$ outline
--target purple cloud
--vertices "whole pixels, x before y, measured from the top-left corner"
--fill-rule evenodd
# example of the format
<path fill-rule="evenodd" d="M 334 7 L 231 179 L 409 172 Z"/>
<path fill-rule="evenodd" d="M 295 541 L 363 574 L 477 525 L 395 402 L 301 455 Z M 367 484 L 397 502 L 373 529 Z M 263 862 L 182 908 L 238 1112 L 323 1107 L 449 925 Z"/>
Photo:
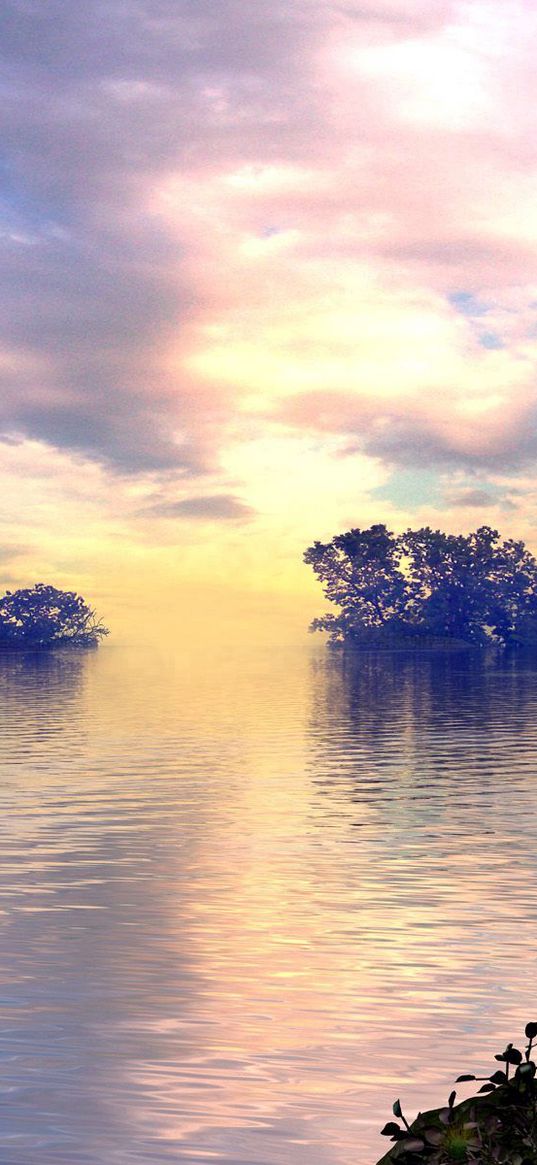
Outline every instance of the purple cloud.
<path fill-rule="evenodd" d="M 146 511 L 156 516 L 173 519 L 184 518 L 203 520 L 231 521 L 235 520 L 246 521 L 254 515 L 254 510 L 250 507 L 231 495 L 219 495 L 195 496 L 176 501 L 167 501 L 157 502 L 148 507 Z"/>
<path fill-rule="evenodd" d="M 13 356 L 14 367 L 3 379 L 2 431 L 21 433 L 94 458 L 124 472 L 176 469 L 197 473 L 213 466 L 221 425 L 233 408 L 215 385 L 199 389 L 183 374 L 162 369 L 162 354 L 208 306 L 184 261 L 190 239 L 173 236 L 147 209 L 148 191 L 168 172 L 212 171 L 221 161 L 259 157 L 261 125 L 264 153 L 296 147 L 301 135 L 288 131 L 296 116 L 313 131 L 315 112 L 308 95 L 293 83 L 301 56 L 317 38 L 320 18 L 305 19 L 300 5 L 277 2 L 268 9 L 231 0 L 180 0 L 110 5 L 97 0 L 52 0 L 46 5 L 7 0 L 0 16 L 0 37 L 4 83 L 1 117 L 4 180 L 0 222 L 3 280 L 0 339 Z M 210 93 L 222 92 L 227 112 L 223 118 Z"/>

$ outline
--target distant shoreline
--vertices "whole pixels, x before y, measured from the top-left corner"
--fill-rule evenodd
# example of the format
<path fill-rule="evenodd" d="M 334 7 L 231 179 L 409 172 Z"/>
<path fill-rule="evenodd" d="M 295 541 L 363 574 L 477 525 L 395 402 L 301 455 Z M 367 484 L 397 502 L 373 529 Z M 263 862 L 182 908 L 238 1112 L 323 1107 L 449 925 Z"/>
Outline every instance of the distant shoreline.
<path fill-rule="evenodd" d="M 48 653 L 63 649 L 90 651 L 95 650 L 99 645 L 95 643 L 81 643 L 66 639 L 67 640 L 46 644 L 40 644 L 24 643 L 0 644 L 0 654 L 19 654 L 25 652 L 31 652 Z"/>
<path fill-rule="evenodd" d="M 357 643 L 348 642 L 328 643 L 327 647 L 332 652 L 348 655 L 357 655 L 366 653 L 385 654 L 401 653 L 422 654 L 452 654 L 468 652 L 478 655 L 492 651 L 510 652 L 531 651 L 537 651 L 537 642 L 517 642 L 504 644 L 499 642 L 476 644 L 461 640 L 451 640 L 447 639 L 430 642 L 410 639 L 391 643 L 370 642 Z"/>
<path fill-rule="evenodd" d="M 482 645 L 474 644 L 463 641 L 445 641 L 434 643 L 429 643 L 409 640 L 403 642 L 382 644 L 378 643 L 333 643 L 327 645 L 330 651 L 352 655 L 368 653 L 382 654 L 404 653 L 450 654 L 464 652 L 480 653 L 492 649 L 496 650 L 502 646 L 494 643 Z"/>

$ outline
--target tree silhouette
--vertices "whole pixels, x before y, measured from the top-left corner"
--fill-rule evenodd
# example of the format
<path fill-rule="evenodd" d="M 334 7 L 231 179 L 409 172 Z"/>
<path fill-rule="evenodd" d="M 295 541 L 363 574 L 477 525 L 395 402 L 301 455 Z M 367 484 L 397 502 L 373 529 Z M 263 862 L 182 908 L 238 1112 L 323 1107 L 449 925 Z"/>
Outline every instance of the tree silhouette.
<path fill-rule="evenodd" d="M 328 631 L 330 644 L 349 642 L 372 644 L 428 637 L 457 640 L 477 645 L 520 642 L 535 637 L 537 630 L 537 562 L 521 541 L 502 540 L 498 532 L 485 526 L 467 535 L 451 535 L 425 527 L 396 536 L 383 525 L 375 525 L 366 530 L 355 529 L 335 537 L 328 543 L 315 542 L 305 553 L 304 561 L 312 567 L 323 586 L 326 597 L 340 608 L 339 614 L 327 614 L 314 620 L 309 630 Z"/>
<path fill-rule="evenodd" d="M 64 591 L 43 583 L 39 583 L 32 587 L 6 593 L 0 600 L 0 646 L 46 648 L 62 645 L 89 647 L 96 646 L 108 632 L 94 611 L 77 593 Z"/>

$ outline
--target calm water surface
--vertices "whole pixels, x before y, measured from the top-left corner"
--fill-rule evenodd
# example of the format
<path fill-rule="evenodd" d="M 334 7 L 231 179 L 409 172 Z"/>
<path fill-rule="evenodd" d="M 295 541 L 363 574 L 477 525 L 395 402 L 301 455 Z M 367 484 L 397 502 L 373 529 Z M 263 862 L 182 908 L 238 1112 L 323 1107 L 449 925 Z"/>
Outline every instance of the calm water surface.
<path fill-rule="evenodd" d="M 161 1162 L 224 1163 L 228 1165 L 371 1165 L 387 1146 L 377 1134 L 398 1095 L 409 1112 L 444 1100 L 458 1072 L 488 1069 L 492 1055 L 537 1015 L 537 662 L 496 658 L 372 656 L 347 664 L 319 648 L 177 654 L 104 647 L 100 653 L 0 659 L 2 843 L 0 849 L 1 1165 L 157 1165 Z"/>

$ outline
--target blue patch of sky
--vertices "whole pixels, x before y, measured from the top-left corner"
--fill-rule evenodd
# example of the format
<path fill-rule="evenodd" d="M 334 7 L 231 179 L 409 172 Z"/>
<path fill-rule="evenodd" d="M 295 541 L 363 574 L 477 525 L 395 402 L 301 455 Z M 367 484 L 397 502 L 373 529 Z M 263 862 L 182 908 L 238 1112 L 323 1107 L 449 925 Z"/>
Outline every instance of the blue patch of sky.
<path fill-rule="evenodd" d="M 505 486 L 503 486 L 486 479 L 473 479 L 468 482 L 468 488 L 477 489 L 485 491 L 493 498 L 496 500 L 500 500 L 504 497 L 505 491 Z"/>
<path fill-rule="evenodd" d="M 411 468 L 396 470 L 387 482 L 372 491 L 372 495 L 377 498 L 388 501 L 396 505 L 409 508 L 426 504 L 434 506 L 441 506 L 443 497 L 438 473 L 431 469 L 423 469 Z"/>
<path fill-rule="evenodd" d="M 446 504 L 446 475 L 433 469 L 406 468 L 396 470 L 387 482 L 372 491 L 372 497 L 388 501 L 399 507 L 411 508 L 428 505 L 436 509 L 444 509 Z M 470 474 L 464 479 L 458 479 L 456 493 L 462 496 L 467 492 L 487 494 L 491 501 L 500 500 L 503 496 L 503 487 L 487 479 Z"/>
<path fill-rule="evenodd" d="M 474 493 L 480 493 L 488 495 L 491 501 L 501 501 L 505 492 L 506 488 L 485 478 L 481 478 L 476 476 L 469 476 L 463 481 L 458 482 L 456 490 L 457 494 L 463 495 L 467 492 Z"/>
<path fill-rule="evenodd" d="M 505 344 L 495 332 L 484 332 L 479 337 L 479 342 L 482 347 L 492 350 L 505 348 Z"/>
<path fill-rule="evenodd" d="M 448 295 L 448 300 L 453 307 L 468 319 L 478 321 L 490 311 L 490 305 L 482 301 L 471 292 L 459 290 Z M 499 334 L 491 330 L 483 330 L 477 322 L 475 326 L 476 337 L 480 346 L 488 350 L 498 350 L 506 347 Z"/>
<path fill-rule="evenodd" d="M 467 291 L 459 290 L 449 294 L 448 301 L 454 307 L 464 315 L 471 317 L 478 317 L 486 314 L 489 309 L 489 305 L 480 300 L 472 293 Z"/>

